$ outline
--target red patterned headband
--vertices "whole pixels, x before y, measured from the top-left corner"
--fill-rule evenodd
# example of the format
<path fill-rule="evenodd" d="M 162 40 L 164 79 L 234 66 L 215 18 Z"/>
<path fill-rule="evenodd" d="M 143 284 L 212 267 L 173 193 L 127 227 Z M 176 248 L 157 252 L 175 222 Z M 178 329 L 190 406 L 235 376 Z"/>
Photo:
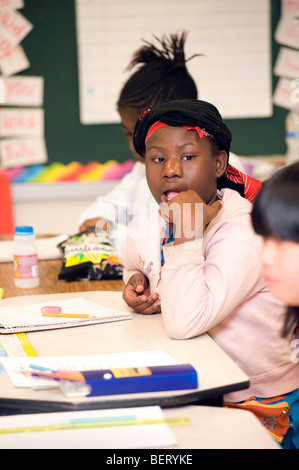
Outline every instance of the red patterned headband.
<path fill-rule="evenodd" d="M 257 194 L 261 188 L 261 182 L 255 179 L 248 176 L 237 169 L 231 165 L 228 165 L 224 177 L 226 184 L 222 187 L 231 187 L 231 189 L 238 189 L 235 187 L 241 186 L 243 189 L 243 197 L 253 203 Z M 159 129 L 168 126 L 168 125 L 160 121 L 155 121 L 149 128 L 145 139 L 145 143 L 152 134 Z M 213 136 L 204 130 L 196 126 L 180 126 L 188 130 L 195 130 L 201 139 L 205 136 L 209 136 L 213 138 Z"/>
<path fill-rule="evenodd" d="M 160 121 L 155 121 L 149 128 L 145 139 L 145 143 L 147 143 L 148 138 L 156 131 L 164 127 L 170 126 Z M 180 126 L 187 130 L 195 130 L 200 138 L 203 138 L 204 136 L 208 136 L 213 138 L 214 137 L 203 129 L 198 127 L 199 126 Z"/>

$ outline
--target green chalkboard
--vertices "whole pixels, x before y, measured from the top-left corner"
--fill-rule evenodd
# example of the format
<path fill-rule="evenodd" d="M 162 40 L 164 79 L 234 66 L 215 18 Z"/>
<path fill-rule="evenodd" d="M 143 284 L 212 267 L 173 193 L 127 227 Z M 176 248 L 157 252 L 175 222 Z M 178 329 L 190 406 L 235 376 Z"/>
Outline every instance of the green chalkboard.
<path fill-rule="evenodd" d="M 35 27 L 21 43 L 32 66 L 21 75 L 43 76 L 45 81 L 44 98 L 45 122 L 45 133 L 49 162 L 58 162 L 67 163 L 74 161 L 85 163 L 93 160 L 103 162 L 112 159 L 122 162 L 132 157 L 127 145 L 127 141 L 120 124 L 94 125 L 81 125 L 79 115 L 79 104 L 75 4 L 75 0 L 25 0 L 25 5 L 21 12 Z M 272 118 L 227 120 L 233 136 L 232 151 L 241 155 L 267 155 L 285 152 L 284 133 L 284 122 L 287 111 L 274 105 Z M 271 22 L 272 26 L 272 38 L 280 15 L 280 0 L 272 0 Z M 272 40 L 272 65 L 274 65 L 279 46 Z M 277 77 L 273 77 L 273 91 L 277 81 Z"/>

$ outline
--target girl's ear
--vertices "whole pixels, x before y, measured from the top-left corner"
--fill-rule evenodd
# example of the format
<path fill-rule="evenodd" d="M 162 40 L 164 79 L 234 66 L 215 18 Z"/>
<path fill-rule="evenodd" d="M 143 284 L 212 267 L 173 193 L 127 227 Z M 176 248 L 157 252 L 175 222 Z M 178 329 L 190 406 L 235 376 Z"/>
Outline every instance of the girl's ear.
<path fill-rule="evenodd" d="M 219 178 L 224 174 L 227 168 L 227 164 L 228 158 L 227 154 L 223 149 L 221 152 L 216 155 L 215 159 L 216 171 L 216 177 Z"/>

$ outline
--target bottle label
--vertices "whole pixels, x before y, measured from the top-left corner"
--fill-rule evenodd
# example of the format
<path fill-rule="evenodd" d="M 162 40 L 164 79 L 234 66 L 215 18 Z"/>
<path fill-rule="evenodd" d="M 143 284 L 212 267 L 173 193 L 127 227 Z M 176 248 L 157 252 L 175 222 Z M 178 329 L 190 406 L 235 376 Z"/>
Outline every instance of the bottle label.
<path fill-rule="evenodd" d="M 14 277 L 20 279 L 28 279 L 37 278 L 39 274 L 38 271 L 38 259 L 36 254 L 32 255 L 30 255 L 24 256 L 14 255 Z"/>

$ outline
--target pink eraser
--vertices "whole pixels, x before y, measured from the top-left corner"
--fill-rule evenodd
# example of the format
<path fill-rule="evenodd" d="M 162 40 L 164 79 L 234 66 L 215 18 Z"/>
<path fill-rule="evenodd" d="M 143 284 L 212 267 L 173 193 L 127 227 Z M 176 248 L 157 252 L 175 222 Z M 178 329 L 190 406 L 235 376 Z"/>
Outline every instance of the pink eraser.
<path fill-rule="evenodd" d="M 61 307 L 57 306 L 45 306 L 41 308 L 41 311 L 44 313 L 60 313 L 61 311 Z"/>

